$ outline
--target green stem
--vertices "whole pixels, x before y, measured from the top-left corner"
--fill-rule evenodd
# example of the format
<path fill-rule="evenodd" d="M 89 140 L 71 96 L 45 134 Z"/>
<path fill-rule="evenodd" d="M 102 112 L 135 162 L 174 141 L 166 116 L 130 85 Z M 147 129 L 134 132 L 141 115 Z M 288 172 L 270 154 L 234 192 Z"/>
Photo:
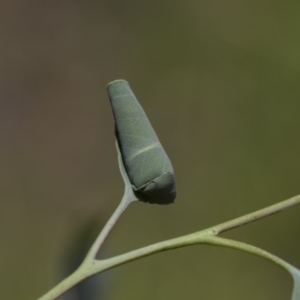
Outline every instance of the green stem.
<path fill-rule="evenodd" d="M 95 274 L 115 267 L 135 260 L 161 252 L 171 250 L 196 244 L 201 244 L 199 243 L 205 244 L 209 237 L 207 232 L 203 231 L 196 234 L 195 233 L 179 237 L 154 244 L 138 249 L 101 261 L 97 261 L 95 265 Z"/>
<path fill-rule="evenodd" d="M 217 235 L 223 232 L 242 226 L 272 215 L 293 207 L 300 204 L 300 195 L 296 196 L 286 200 L 262 209 L 256 211 L 240 217 L 234 219 L 218 225 L 212 227 L 207 230 L 212 230 L 213 235 Z"/>
<path fill-rule="evenodd" d="M 132 202 L 137 201 L 132 189 L 131 184 L 126 172 L 123 162 L 121 152 L 119 148 L 118 142 L 115 143 L 118 155 L 118 162 L 120 171 L 124 182 L 125 188 L 124 194 L 121 201 L 119 205 L 111 217 L 102 230 L 92 246 L 89 251 L 84 261 L 85 262 L 92 261 L 90 260 L 96 259 L 96 256 L 99 250 L 106 238 L 109 233 L 120 217 L 126 209 Z"/>
<path fill-rule="evenodd" d="M 56 286 L 47 293 L 38 299 L 39 300 L 51 300 L 56 299 L 61 296 L 69 290 L 74 286 L 81 282 L 89 277 L 87 273 L 84 270 L 88 268 L 79 268 L 69 276 L 62 281 Z"/>
<path fill-rule="evenodd" d="M 122 214 L 124 212 L 131 202 L 126 197 L 126 192 L 122 200 L 117 208 L 106 224 L 101 232 L 90 249 L 84 261 L 88 261 L 96 258 L 96 256 L 100 248 L 105 240 L 107 236 Z"/>
<path fill-rule="evenodd" d="M 95 260 L 93 257 L 97 250 L 90 251 L 83 263 L 78 270 L 71 275 L 38 300 L 54 300 L 78 283 L 83 280 L 104 271 L 137 259 L 164 251 L 175 249 L 181 247 L 198 244 L 204 244 L 228 247 L 248 252 L 259 256 L 269 260 L 284 268 L 290 272 L 294 267 L 272 254 L 251 245 L 218 237 L 216 236 L 220 233 L 255 221 L 282 211 L 300 204 L 300 195 L 279 203 L 235 219 L 226 222 L 201 231 L 165 241 L 161 242 L 104 260 Z M 99 237 L 92 248 L 97 249 L 107 234 L 103 235 L 100 239 Z M 118 212 L 115 216 L 119 216 Z M 111 227 L 105 231 L 109 231 Z M 119 207 L 117 210 L 121 210 Z"/>
<path fill-rule="evenodd" d="M 206 240 L 206 244 L 212 245 L 215 246 L 220 246 L 227 247 L 239 250 L 250 253 L 268 260 L 282 267 L 286 270 L 290 272 L 290 269 L 292 266 L 280 258 L 264 250 L 254 246 L 241 242 L 215 236 L 212 236 Z"/>
<path fill-rule="evenodd" d="M 94 268 L 93 272 L 96 274 L 115 267 L 150 255 L 161 252 L 191 245 L 202 244 L 227 247 L 247 252 L 271 261 L 289 271 L 294 267 L 288 263 L 276 256 L 266 251 L 254 246 L 241 242 L 220 237 L 213 235 L 207 230 L 197 232 L 165 241 L 154 244 L 132 251 L 126 253 L 103 261 L 98 261 L 94 264 Z"/>

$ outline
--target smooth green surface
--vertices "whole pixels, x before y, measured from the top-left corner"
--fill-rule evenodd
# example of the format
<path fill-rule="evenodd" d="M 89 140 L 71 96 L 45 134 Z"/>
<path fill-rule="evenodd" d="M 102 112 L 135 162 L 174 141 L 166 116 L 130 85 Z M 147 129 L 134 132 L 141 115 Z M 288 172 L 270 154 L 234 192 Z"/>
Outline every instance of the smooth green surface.
<path fill-rule="evenodd" d="M 147 116 L 142 107 L 136 98 L 127 81 L 123 80 L 115 80 L 107 86 L 110 100 L 114 116 L 116 129 L 116 135 L 122 155 L 126 171 L 136 194 L 139 199 L 145 202 L 160 204 L 168 204 L 173 202 L 176 196 L 176 189 L 174 171 L 172 165 L 151 124 Z"/>

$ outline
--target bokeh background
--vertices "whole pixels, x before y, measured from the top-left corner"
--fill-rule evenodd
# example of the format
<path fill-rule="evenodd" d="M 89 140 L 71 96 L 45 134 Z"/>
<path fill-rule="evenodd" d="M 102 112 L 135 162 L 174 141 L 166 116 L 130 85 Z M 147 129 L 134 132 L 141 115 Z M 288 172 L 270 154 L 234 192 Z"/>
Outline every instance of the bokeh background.
<path fill-rule="evenodd" d="M 149 117 L 173 163 L 177 175 L 178 196 L 174 205 L 164 206 L 136 203 L 125 213 L 105 243 L 101 256 L 108 257 L 159 241 L 196 231 L 272 204 L 300 193 L 299 175 L 300 163 L 300 117 L 300 76 L 299 1 L 241 0 L 161 1 L 35 1 L 5 0 L 0 3 L 0 234 L 0 299 L 36 299 L 58 282 L 75 254 L 90 245 L 91 241 L 86 236 L 95 236 L 118 204 L 123 192 L 123 184 L 118 170 L 114 140 L 114 125 L 106 88 L 107 82 L 121 78 L 128 80 Z M 285 300 L 290 298 L 292 284 L 290 276 L 276 266 L 259 258 L 233 250 L 206 246 L 195 246 L 159 254 L 128 264 L 102 274 L 99 281 L 100 293 L 97 297 L 86 296 L 85 300 L 169 299 L 234 300 Z M 294 209 L 225 234 L 225 236 L 254 244 L 280 256 L 300 268 L 300 208 Z"/>

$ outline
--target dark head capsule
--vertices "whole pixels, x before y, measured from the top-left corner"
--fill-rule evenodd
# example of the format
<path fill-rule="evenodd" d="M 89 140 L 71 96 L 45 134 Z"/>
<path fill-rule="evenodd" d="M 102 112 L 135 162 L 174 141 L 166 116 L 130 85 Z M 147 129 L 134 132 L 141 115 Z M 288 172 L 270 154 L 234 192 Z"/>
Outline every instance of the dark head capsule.
<path fill-rule="evenodd" d="M 108 84 L 107 88 L 114 116 L 116 129 L 116 135 L 125 168 L 134 191 L 139 200 L 150 203 L 167 204 L 174 202 L 176 195 L 175 177 L 172 165 L 146 115 L 143 109 L 137 100 L 126 80 L 117 80 Z"/>

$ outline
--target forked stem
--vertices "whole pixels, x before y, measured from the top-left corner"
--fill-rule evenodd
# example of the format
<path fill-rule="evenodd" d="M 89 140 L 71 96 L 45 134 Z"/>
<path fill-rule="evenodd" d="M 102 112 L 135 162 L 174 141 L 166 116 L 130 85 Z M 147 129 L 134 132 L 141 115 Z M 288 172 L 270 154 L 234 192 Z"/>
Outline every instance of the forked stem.
<path fill-rule="evenodd" d="M 93 260 L 91 259 L 96 259 L 96 256 L 100 248 L 104 242 L 109 233 L 118 220 L 122 214 L 124 212 L 131 202 L 127 201 L 127 200 L 124 196 L 123 198 L 119 205 L 105 225 L 103 229 L 96 239 L 94 243 L 90 249 L 84 261 Z"/>
<path fill-rule="evenodd" d="M 88 262 L 96 258 L 97 253 L 104 242 L 107 236 L 122 214 L 126 209 L 132 202 L 137 201 L 137 199 L 134 194 L 129 179 L 125 170 L 120 149 L 117 140 L 116 143 L 116 147 L 118 154 L 118 162 L 120 171 L 124 182 L 125 188 L 124 194 L 121 201 L 119 205 L 102 230 L 92 246 L 89 251 L 83 263 Z"/>
<path fill-rule="evenodd" d="M 273 262 L 291 272 L 291 269 L 296 269 L 288 263 L 272 254 L 251 245 L 223 238 L 217 237 L 219 233 L 236 228 L 261 219 L 265 217 L 269 216 L 300 204 L 300 195 L 294 197 L 276 204 L 238 218 L 226 222 L 201 231 L 151 245 L 111 258 L 103 260 L 96 260 L 94 256 L 104 240 L 112 226 L 120 215 L 123 209 L 127 207 L 130 202 L 126 206 L 120 205 L 117 210 L 113 215 L 111 219 L 111 224 L 100 234 L 82 265 L 72 274 L 38 300 L 54 300 L 81 281 L 104 271 L 134 260 L 160 252 L 175 249 L 181 247 L 198 244 L 205 244 L 219 246 L 224 246 L 237 249 L 260 256 Z M 130 201 L 134 201 L 133 197 Z"/>

